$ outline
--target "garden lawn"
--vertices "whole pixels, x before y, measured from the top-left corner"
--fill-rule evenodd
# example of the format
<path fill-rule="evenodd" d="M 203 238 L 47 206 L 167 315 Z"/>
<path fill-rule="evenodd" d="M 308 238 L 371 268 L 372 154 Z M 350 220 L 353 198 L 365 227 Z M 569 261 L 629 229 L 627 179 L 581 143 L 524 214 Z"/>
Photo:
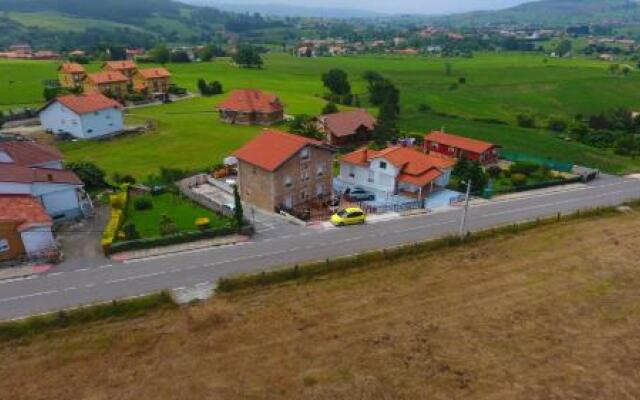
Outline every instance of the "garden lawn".
<path fill-rule="evenodd" d="M 168 193 L 151 197 L 153 204 L 153 208 L 148 210 L 139 211 L 134 208 L 135 197 L 132 197 L 128 205 L 127 216 L 125 223 L 134 223 L 141 238 L 148 238 L 161 236 L 159 227 L 162 215 L 165 214 L 171 218 L 176 224 L 180 231 L 193 231 L 197 230 L 195 223 L 196 218 L 206 217 L 210 219 L 211 223 L 211 228 L 221 227 L 231 223 L 230 219 L 218 215 L 193 203 L 187 199 L 183 199 L 179 196 Z"/>

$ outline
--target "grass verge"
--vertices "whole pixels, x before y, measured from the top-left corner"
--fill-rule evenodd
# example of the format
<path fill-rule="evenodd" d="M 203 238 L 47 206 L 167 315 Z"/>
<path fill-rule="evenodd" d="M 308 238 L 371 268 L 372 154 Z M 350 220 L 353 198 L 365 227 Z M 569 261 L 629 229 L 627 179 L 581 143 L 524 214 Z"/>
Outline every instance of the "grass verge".
<path fill-rule="evenodd" d="M 0 340 L 14 340 L 45 333 L 51 331 L 89 323 L 109 319 L 120 319 L 140 317 L 152 311 L 176 307 L 175 302 L 168 291 L 161 292 L 125 300 L 115 300 L 111 302 L 92 305 L 70 310 L 64 310 L 54 313 L 31 317 L 21 320 L 0 323 Z"/>

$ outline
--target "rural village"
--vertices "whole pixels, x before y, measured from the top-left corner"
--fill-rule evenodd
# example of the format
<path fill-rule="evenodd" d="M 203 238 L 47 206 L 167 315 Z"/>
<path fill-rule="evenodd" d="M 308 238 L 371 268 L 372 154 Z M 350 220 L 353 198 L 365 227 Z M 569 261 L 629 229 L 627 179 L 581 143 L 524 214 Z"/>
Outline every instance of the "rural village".
<path fill-rule="evenodd" d="M 407 4 L 392 12 L 283 4 L 210 4 L 204 0 L 105 0 L 103 4 L 65 0 L 0 0 L 0 229 L 0 356 L 9 360 L 0 369 L 0 398 L 52 398 L 391 399 L 443 398 L 640 399 L 637 362 L 640 202 L 640 3 L 632 0 L 517 0 L 509 7 L 429 16 Z"/>

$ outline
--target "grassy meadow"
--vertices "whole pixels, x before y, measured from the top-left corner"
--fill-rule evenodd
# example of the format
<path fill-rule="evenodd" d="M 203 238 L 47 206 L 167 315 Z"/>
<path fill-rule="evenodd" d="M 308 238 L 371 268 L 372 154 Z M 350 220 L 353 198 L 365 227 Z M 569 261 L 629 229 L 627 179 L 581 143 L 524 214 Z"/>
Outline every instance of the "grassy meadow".
<path fill-rule="evenodd" d="M 516 116 L 521 113 L 534 114 L 542 126 L 551 115 L 569 120 L 575 115 L 596 113 L 616 107 L 640 108 L 640 73 L 635 72 L 627 77 L 610 75 L 604 62 L 582 59 L 555 59 L 533 54 L 479 54 L 469 59 L 449 59 L 396 56 L 363 56 L 308 59 L 275 53 L 265 56 L 265 68 L 261 70 L 239 69 L 224 58 L 211 63 L 175 64 L 167 66 L 173 74 L 175 83 L 195 91 L 197 79 L 220 80 L 227 92 L 233 88 L 254 87 L 277 93 L 285 103 L 289 114 L 318 114 L 324 103 L 320 96 L 325 92 L 320 79 L 321 74 L 334 67 L 343 69 L 349 74 L 354 93 L 359 94 L 364 103 L 366 96 L 365 83 L 360 77 L 363 72 L 372 68 L 390 79 L 400 88 L 402 112 L 399 127 L 405 132 L 423 132 L 444 126 L 447 131 L 496 142 L 508 149 L 601 168 L 609 172 L 622 173 L 640 170 L 640 161 L 616 156 L 611 152 L 564 141 L 541 129 L 522 129 L 515 126 Z M 111 173 L 120 172 L 142 177 L 154 172 L 159 166 L 172 166 L 184 168 L 202 168 L 220 161 L 224 156 L 261 131 L 261 127 L 237 127 L 220 124 L 214 111 L 215 105 L 223 99 L 225 95 L 209 98 L 200 98 L 168 105 L 131 110 L 128 121 L 134 123 L 149 120 L 157 121 L 158 129 L 146 135 L 119 139 L 104 143 L 66 143 L 60 146 L 70 160 L 84 159 L 97 162 Z M 11 102 L 37 103 L 41 97 L 40 81 L 55 78 L 55 62 L 14 62 L 0 61 L 0 107 L 8 107 Z M 501 125 L 478 122 L 473 119 L 499 119 L 510 125 Z M 462 76 L 467 83 L 452 87 Z M 433 112 L 420 111 L 422 105 L 428 105 Z M 445 63 L 451 64 L 451 75 L 445 72 Z M 18 77 L 10 85 L 5 76 Z M 436 113 L 445 113 L 459 118 L 444 117 Z M 92 64 L 90 70 L 98 69 L 100 64 Z"/>

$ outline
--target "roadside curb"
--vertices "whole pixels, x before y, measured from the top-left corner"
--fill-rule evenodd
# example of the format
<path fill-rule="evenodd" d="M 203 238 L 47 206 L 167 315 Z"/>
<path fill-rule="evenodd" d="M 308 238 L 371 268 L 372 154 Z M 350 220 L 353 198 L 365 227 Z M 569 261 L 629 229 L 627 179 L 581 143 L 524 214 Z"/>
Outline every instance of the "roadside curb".
<path fill-rule="evenodd" d="M 31 276 L 38 275 L 45 273 L 52 269 L 55 266 L 52 264 L 37 264 L 27 266 L 6 268 L 0 269 L 0 282 L 8 280 L 19 279 L 23 279 Z"/>

